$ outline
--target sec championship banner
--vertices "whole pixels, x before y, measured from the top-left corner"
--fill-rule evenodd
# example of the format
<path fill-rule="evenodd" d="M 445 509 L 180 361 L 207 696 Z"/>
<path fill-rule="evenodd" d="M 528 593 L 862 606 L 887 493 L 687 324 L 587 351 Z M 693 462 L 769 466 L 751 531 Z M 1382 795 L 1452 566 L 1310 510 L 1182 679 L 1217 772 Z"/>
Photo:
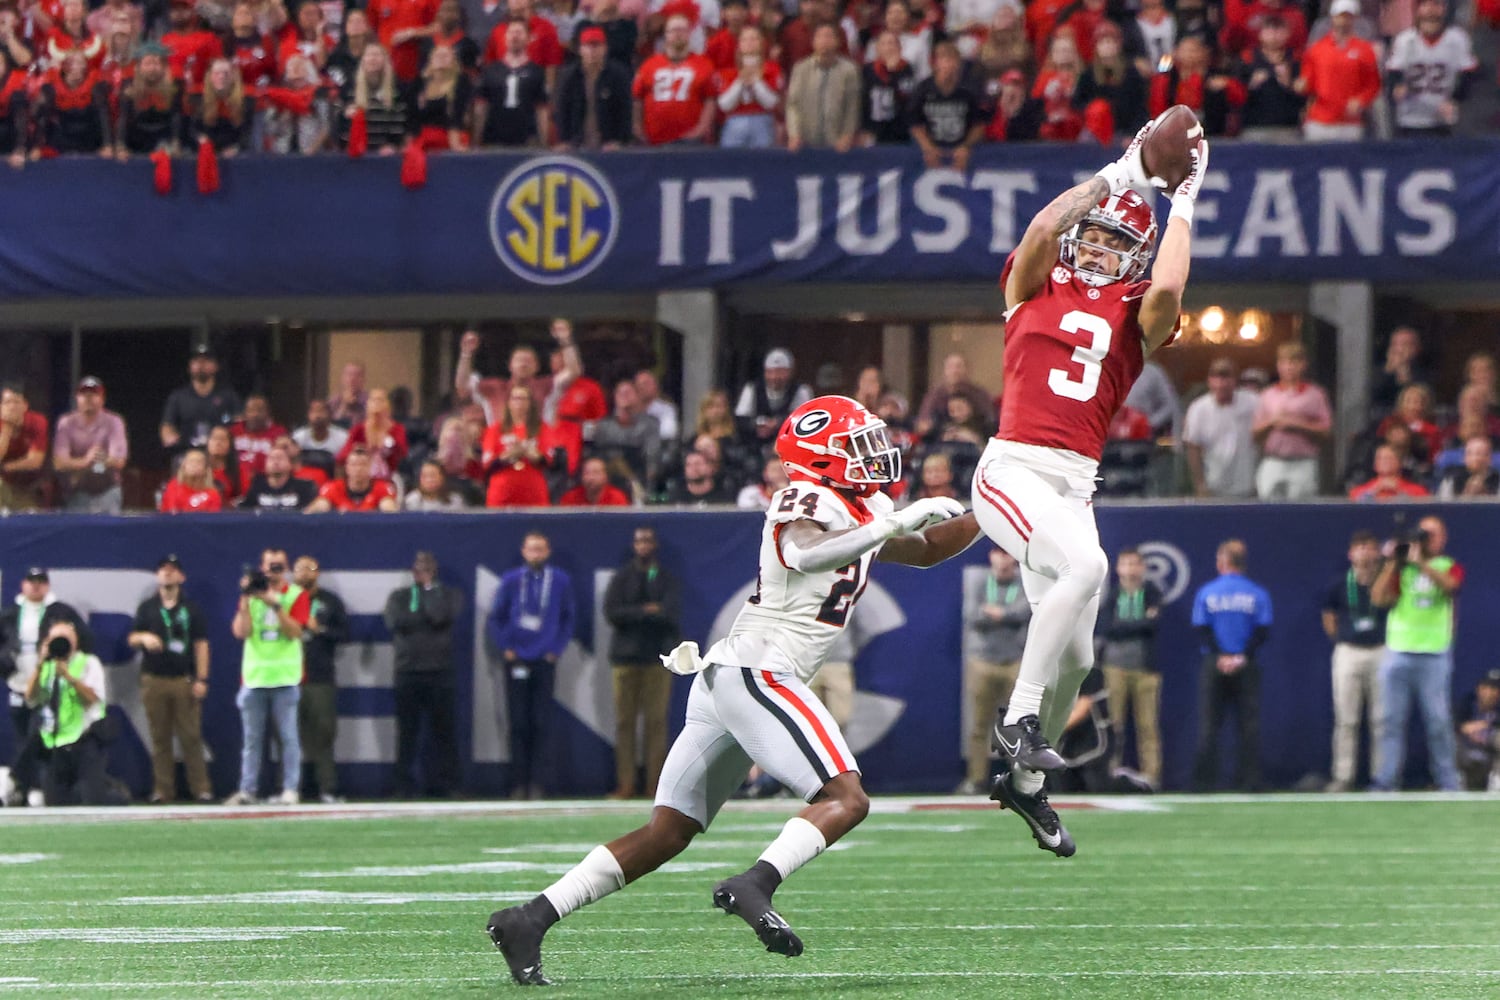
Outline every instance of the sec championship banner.
<path fill-rule="evenodd" d="M 351 637 L 336 656 L 339 717 L 336 751 L 343 792 L 363 796 L 386 795 L 395 784 L 394 656 L 381 611 L 393 590 L 406 599 L 412 555 L 420 548 L 436 553 L 443 581 L 464 590 L 464 611 L 453 627 L 460 749 L 467 792 L 498 795 L 508 791 L 505 686 L 483 628 L 501 574 L 518 565 L 523 532 L 539 528 L 553 539 L 554 563 L 569 575 L 578 610 L 575 640 L 560 660 L 546 782 L 555 793 L 600 795 L 612 788 L 614 717 L 602 595 L 614 569 L 628 559 L 633 527 L 650 523 L 659 530 L 664 565 L 683 580 L 683 634 L 704 645 L 722 634 L 754 587 L 761 518 L 755 514 L 624 511 L 581 514 L 316 517 L 183 516 L 116 519 L 16 516 L 0 520 L 0 595 L 12 600 L 27 566 L 48 566 L 54 592 L 90 618 L 107 671 L 108 701 L 122 723 L 110 765 L 143 798 L 150 782 L 138 662 L 124 641 L 135 609 L 153 590 L 152 568 L 164 553 L 178 554 L 188 575 L 185 592 L 209 617 L 212 666 L 204 729 L 216 791 L 227 795 L 237 784 L 241 734 L 235 703 L 242 647 L 229 634 L 241 568 L 268 545 L 320 559 L 323 586 L 341 595 L 350 613 Z M 1106 550 L 1135 545 L 1166 596 L 1154 663 L 1163 675 L 1162 723 L 1168 786 L 1187 784 L 1196 738 L 1200 656 L 1189 618 L 1194 592 L 1213 576 L 1215 546 L 1232 535 L 1248 544 L 1249 574 L 1272 595 L 1275 619 L 1263 655 L 1261 754 L 1268 779 L 1279 787 L 1327 770 L 1332 717 L 1329 645 L 1320 628 L 1320 610 L 1331 587 L 1344 587 L 1345 549 L 1350 532 L 1362 528 L 1387 536 L 1401 529 L 1388 508 L 1332 504 L 1103 508 L 1097 513 Z M 848 737 L 871 789 L 946 793 L 963 775 L 962 585 L 965 572 L 983 572 L 986 547 L 982 544 L 930 571 L 878 563 L 851 623 L 857 692 Z M 1442 511 L 1451 529 L 1450 551 L 1468 570 L 1461 600 L 1453 692 L 1460 697 L 1498 660 L 1500 621 L 1500 549 L 1486 505 L 1452 505 Z M 690 680 L 677 679 L 669 731 L 680 729 Z M 8 761 L 11 742 L 8 718 L 0 718 L 0 757 Z M 1409 774 L 1420 781 L 1421 748 L 1414 740 Z"/>
<path fill-rule="evenodd" d="M 590 156 L 434 155 L 427 185 L 411 192 L 398 182 L 399 158 L 241 158 L 222 164 L 223 186 L 215 195 L 199 195 L 183 161 L 172 194 L 156 195 L 146 160 L 123 164 L 84 158 L 51 161 L 8 176 L 0 191 L 0 293 L 8 298 L 278 296 L 512 292 L 562 286 L 583 291 L 641 291 L 788 282 L 993 281 L 1030 218 L 1061 190 L 1104 164 L 1110 154 L 1095 146 L 982 145 L 968 173 L 926 169 L 914 148 L 879 148 L 840 154 L 815 151 L 636 151 Z M 1429 280 L 1493 279 L 1500 270 L 1500 140 L 1302 146 L 1217 143 L 1196 214 L 1195 279 L 1212 281 Z"/>

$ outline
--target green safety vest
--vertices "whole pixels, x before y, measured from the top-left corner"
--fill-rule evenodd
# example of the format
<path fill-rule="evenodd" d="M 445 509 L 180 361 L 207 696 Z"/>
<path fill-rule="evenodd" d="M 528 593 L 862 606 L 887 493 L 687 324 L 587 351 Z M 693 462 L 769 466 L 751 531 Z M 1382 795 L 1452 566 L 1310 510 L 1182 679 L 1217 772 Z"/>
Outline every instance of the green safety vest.
<path fill-rule="evenodd" d="M 1387 645 L 1392 651 L 1414 653 L 1439 653 L 1447 651 L 1452 644 L 1454 603 L 1451 597 L 1445 593 L 1414 564 L 1402 567 L 1400 578 L 1400 593 L 1396 602 L 1390 609 L 1387 621 Z M 1447 556 L 1438 556 L 1429 561 L 1432 568 L 1440 573 L 1448 573 L 1455 561 Z"/>
<path fill-rule="evenodd" d="M 303 674 L 303 647 L 301 641 L 283 636 L 275 606 L 253 597 L 249 599 L 250 632 L 245 641 L 242 666 L 242 684 L 248 688 L 268 688 L 300 685 Z M 288 613 L 304 591 L 293 583 L 279 596 L 279 605 Z"/>
<path fill-rule="evenodd" d="M 89 725 L 88 708 L 72 685 L 60 680 L 55 705 L 52 696 L 52 687 L 55 677 L 55 661 L 45 660 L 39 667 L 38 689 L 47 699 L 40 708 L 41 718 L 41 738 L 47 749 L 71 745 L 79 740 Z M 76 652 L 64 667 L 71 677 L 81 680 L 85 675 L 89 657 L 81 652 Z M 102 702 L 105 692 L 96 690 L 96 694 Z"/>

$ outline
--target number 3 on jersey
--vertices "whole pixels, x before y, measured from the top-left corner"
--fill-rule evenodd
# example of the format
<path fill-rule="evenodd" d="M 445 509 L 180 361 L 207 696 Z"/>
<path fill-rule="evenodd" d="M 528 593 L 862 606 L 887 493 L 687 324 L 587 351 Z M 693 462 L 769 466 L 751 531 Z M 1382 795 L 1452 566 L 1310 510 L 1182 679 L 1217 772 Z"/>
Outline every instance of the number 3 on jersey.
<path fill-rule="evenodd" d="M 1102 368 L 1102 363 L 1110 348 L 1112 331 L 1108 321 L 1096 315 L 1079 310 L 1072 310 L 1064 315 L 1060 323 L 1061 331 L 1068 334 L 1089 334 L 1093 338 L 1088 346 L 1079 346 L 1073 350 L 1071 360 L 1082 367 L 1082 375 L 1075 380 L 1067 370 L 1056 368 L 1049 370 L 1048 385 L 1055 395 L 1082 402 L 1092 399 L 1097 394 Z"/>

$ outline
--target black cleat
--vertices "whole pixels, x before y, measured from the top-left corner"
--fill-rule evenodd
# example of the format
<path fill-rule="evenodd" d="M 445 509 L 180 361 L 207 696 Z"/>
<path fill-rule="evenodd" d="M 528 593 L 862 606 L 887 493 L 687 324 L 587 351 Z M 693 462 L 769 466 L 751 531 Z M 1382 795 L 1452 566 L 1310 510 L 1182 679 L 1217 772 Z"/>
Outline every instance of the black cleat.
<path fill-rule="evenodd" d="M 1039 847 L 1061 857 L 1071 857 L 1076 851 L 1076 845 L 1049 804 L 1045 791 L 1038 791 L 1034 796 L 1019 792 L 1014 786 L 1013 777 L 1008 771 L 994 777 L 989 798 L 999 803 L 1001 809 L 1010 809 L 1025 819 Z"/>
<path fill-rule="evenodd" d="M 754 930 L 767 951 L 791 957 L 801 956 L 804 949 L 802 942 L 789 925 L 773 908 L 769 897 L 745 874 L 718 883 L 713 892 L 713 905 L 726 913 L 739 916 Z"/>
<path fill-rule="evenodd" d="M 492 913 L 487 926 L 487 931 L 496 948 L 504 955 L 513 979 L 519 985 L 540 986 L 553 985 L 542 973 L 540 949 L 545 930 L 519 905 Z"/>
<path fill-rule="evenodd" d="M 1012 764 L 1024 770 L 1047 771 L 1065 770 L 1066 764 L 1042 734 L 1039 719 L 1035 714 L 1024 716 L 1011 726 L 1003 724 L 1003 708 L 991 733 L 991 745 L 998 753 L 1004 763 Z"/>

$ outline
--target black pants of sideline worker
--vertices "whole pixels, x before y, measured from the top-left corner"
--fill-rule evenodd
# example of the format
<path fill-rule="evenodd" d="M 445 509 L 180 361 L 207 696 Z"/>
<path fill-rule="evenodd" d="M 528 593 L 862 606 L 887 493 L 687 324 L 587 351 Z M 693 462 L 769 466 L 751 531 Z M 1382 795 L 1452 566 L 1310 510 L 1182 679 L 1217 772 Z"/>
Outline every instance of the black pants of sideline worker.
<path fill-rule="evenodd" d="M 413 771 L 417 761 L 420 734 L 425 725 L 427 737 L 427 759 L 422 765 L 425 792 L 432 796 L 447 796 L 457 790 L 458 776 L 455 712 L 455 684 L 451 671 L 408 671 L 397 674 L 395 684 L 397 735 L 396 797 L 410 797 L 419 789 Z"/>
<path fill-rule="evenodd" d="M 546 758 L 554 698 L 555 664 L 543 660 L 527 661 L 518 660 L 504 664 L 507 675 L 507 704 L 509 716 L 511 763 L 510 770 L 512 795 L 525 794 L 530 797 L 538 797 L 544 791 L 543 762 Z"/>
<path fill-rule="evenodd" d="M 1211 791 L 1216 787 L 1219 756 L 1219 737 L 1227 714 L 1232 708 L 1237 722 L 1237 765 L 1234 787 L 1246 791 L 1259 791 L 1262 786 L 1259 758 L 1259 669 L 1253 659 L 1233 674 L 1223 674 L 1217 668 L 1215 654 L 1205 657 L 1200 679 L 1198 745 L 1194 773 L 1194 790 Z"/>

